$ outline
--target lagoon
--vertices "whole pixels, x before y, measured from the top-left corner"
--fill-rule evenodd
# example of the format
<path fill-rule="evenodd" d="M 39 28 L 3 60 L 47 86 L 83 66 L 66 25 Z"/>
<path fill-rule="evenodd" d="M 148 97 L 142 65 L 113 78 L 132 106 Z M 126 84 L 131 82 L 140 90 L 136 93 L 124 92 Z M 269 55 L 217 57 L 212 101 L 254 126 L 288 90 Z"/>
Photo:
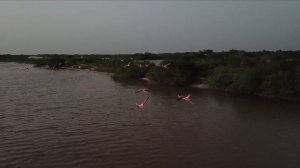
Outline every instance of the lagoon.
<path fill-rule="evenodd" d="M 143 168 L 162 167 L 166 168 L 193 167 L 218 168 L 223 167 L 242 167 L 246 168 L 255 167 L 298 167 L 300 163 L 299 157 L 300 151 L 300 103 L 249 96 L 233 95 L 223 92 L 184 87 L 173 87 L 150 85 L 142 81 L 120 81 L 112 79 L 108 73 L 96 72 L 61 70 L 53 71 L 41 68 L 24 69 L 29 65 L 13 63 L 0 63 L 0 128 L 1 132 L 0 143 L 0 167 L 28 167 L 32 168 L 43 167 L 126 167 L 130 168 L 139 167 Z M 193 93 L 193 105 L 186 102 L 177 102 L 176 97 L 178 93 Z M 149 101 L 144 110 L 137 109 L 134 104 L 139 101 L 150 95 Z M 135 90 L 142 87 L 149 87 L 150 94 L 134 94 Z"/>

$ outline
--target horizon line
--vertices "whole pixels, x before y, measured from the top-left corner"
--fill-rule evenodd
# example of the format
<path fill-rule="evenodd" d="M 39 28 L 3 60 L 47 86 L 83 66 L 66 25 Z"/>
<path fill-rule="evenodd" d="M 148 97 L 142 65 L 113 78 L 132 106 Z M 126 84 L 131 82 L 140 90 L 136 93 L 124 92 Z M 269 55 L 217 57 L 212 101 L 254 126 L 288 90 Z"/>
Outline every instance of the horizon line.
<path fill-rule="evenodd" d="M 227 50 L 223 50 L 219 51 L 220 50 L 206 49 L 202 49 L 204 50 L 194 51 L 190 51 L 172 52 L 162 52 L 158 53 L 154 52 L 147 52 L 149 51 L 144 52 L 126 53 L 89 53 L 78 53 L 74 54 L 58 53 L 48 53 L 30 54 L 18 54 L 0 53 L 0 56 L 5 55 L 126 55 L 143 54 L 168 54 L 185 53 L 198 53 L 202 51 L 202 52 L 206 50 L 210 50 L 214 52 L 215 53 L 228 52 L 233 51 L 250 52 L 296 52 L 300 51 L 300 49 L 292 50 L 284 50 L 280 49 L 276 50 L 247 50 L 231 49 Z"/>

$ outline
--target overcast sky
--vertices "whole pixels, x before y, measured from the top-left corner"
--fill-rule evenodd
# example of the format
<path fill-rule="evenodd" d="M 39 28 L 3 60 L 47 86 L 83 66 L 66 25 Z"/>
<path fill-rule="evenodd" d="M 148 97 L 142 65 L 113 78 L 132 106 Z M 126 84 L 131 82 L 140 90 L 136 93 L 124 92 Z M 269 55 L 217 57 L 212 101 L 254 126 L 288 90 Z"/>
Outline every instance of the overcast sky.
<path fill-rule="evenodd" d="M 95 53 L 108 54 L 146 52 L 160 53 L 166 52 L 197 51 L 210 48 L 217 51 L 233 49 L 238 49 L 250 51 L 257 50 L 300 50 L 300 1 L 291 1 L 287 2 L 277 1 L 257 1 L 253 2 L 247 1 L 185 1 L 116 1 L 112 2 L 104 1 L 15 1 L 0 1 L 0 54 L 34 54 L 51 53 L 72 54 L 76 53 L 87 54 Z"/>

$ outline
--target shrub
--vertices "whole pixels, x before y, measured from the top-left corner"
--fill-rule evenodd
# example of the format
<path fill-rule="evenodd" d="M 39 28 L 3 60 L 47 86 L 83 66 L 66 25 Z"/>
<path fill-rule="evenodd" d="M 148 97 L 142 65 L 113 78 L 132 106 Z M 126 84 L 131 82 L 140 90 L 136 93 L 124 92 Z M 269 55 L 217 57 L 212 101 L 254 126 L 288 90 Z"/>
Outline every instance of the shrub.
<path fill-rule="evenodd" d="M 51 68 L 60 68 L 64 66 L 65 66 L 65 59 L 57 57 L 53 57 L 49 58 L 47 63 L 50 69 Z"/>

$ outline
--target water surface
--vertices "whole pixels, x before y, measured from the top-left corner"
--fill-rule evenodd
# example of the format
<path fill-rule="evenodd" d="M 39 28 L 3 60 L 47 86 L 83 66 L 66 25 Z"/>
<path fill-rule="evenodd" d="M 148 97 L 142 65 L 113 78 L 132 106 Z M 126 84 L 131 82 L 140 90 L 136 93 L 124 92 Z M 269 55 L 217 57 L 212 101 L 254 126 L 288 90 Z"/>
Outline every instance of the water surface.
<path fill-rule="evenodd" d="M 285 167 L 300 167 L 300 107 L 299 103 L 260 98 L 231 95 L 225 93 L 187 88 L 175 88 L 160 86 L 149 86 L 141 81 L 121 82 L 115 81 L 107 74 L 82 71 L 70 71 L 66 70 L 52 71 L 40 68 L 32 68 L 24 70 L 28 65 L 11 63 L 0 63 L 0 167 L 28 167 L 32 168 L 43 167 L 64 167 L 68 168 L 83 167 L 107 167 L 144 168 L 153 167 L 174 168 L 185 167 L 192 168 L 199 167 L 210 168 L 241 167 L 245 168 L 260 167 L 280 168 Z M 188 93 L 189 91 L 194 95 L 193 105 L 186 102 L 176 102 L 176 93 Z M 140 101 L 150 95 L 150 99 L 144 110 L 137 109 L 134 104 Z M 152 91 L 148 94 L 134 94 L 135 89 L 146 86 Z"/>

